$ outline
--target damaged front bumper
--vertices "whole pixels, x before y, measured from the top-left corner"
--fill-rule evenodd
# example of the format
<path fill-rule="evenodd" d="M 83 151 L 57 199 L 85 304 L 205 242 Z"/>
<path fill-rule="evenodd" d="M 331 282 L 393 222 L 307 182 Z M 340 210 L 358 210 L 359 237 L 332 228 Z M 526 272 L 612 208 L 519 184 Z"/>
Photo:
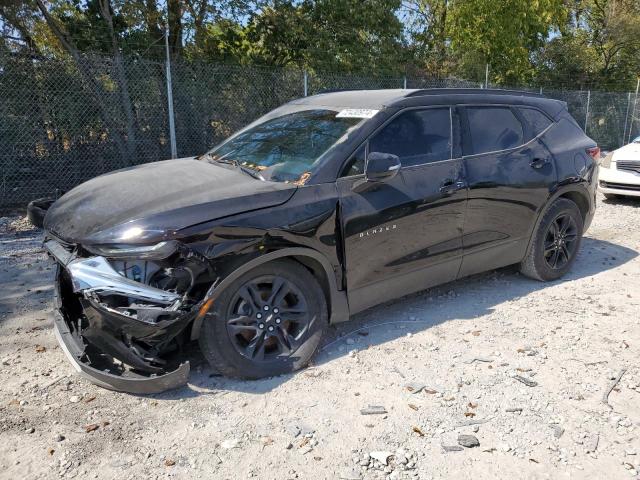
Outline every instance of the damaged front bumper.
<path fill-rule="evenodd" d="M 149 394 L 158 393 L 185 385 L 188 379 L 190 370 L 189 362 L 182 363 L 176 370 L 162 375 L 143 376 L 127 371 L 118 374 L 109 372 L 115 370 L 116 365 L 112 363 L 104 370 L 100 370 L 92 366 L 91 362 L 86 358 L 85 346 L 78 343 L 71 332 L 60 311 L 56 309 L 54 313 L 54 330 L 56 338 L 67 357 L 80 376 L 101 387 L 112 390 L 136 394 Z"/>
<path fill-rule="evenodd" d="M 184 385 L 187 381 L 190 369 L 189 362 L 161 359 L 160 352 L 167 347 L 168 342 L 179 334 L 191 320 L 191 312 L 179 311 L 181 300 L 179 295 L 143 284 L 122 276 L 112 268 L 108 261 L 101 257 L 79 258 L 55 240 L 47 240 L 45 247 L 58 264 L 55 289 L 54 329 L 58 341 L 69 359 L 81 376 L 100 386 L 113 390 L 138 394 L 157 393 Z M 111 295 L 129 299 L 134 303 L 130 306 L 112 308 L 100 300 Z"/>

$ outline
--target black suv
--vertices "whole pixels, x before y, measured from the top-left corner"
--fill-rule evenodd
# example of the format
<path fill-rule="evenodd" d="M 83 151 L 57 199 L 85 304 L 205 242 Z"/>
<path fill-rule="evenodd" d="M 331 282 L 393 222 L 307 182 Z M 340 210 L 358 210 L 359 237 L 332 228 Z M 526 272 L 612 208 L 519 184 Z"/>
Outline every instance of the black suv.
<path fill-rule="evenodd" d="M 563 102 L 521 92 L 466 89 L 347 91 L 322 94 L 290 102 L 260 118 L 201 157 L 158 162 L 122 170 L 93 179 L 67 193 L 50 207 L 45 219 L 46 247 L 58 263 L 55 331 L 64 350 L 79 371 L 99 385 L 128 392 L 156 392 L 185 382 L 190 368 L 184 356 L 196 339 L 210 364 L 222 374 L 250 379 L 280 374 L 302 368 L 313 355 L 327 326 L 379 303 L 486 270 L 518 263 L 523 274 L 538 280 L 554 280 L 566 273 L 575 259 L 582 236 L 594 216 L 598 147 L 575 123 Z"/>

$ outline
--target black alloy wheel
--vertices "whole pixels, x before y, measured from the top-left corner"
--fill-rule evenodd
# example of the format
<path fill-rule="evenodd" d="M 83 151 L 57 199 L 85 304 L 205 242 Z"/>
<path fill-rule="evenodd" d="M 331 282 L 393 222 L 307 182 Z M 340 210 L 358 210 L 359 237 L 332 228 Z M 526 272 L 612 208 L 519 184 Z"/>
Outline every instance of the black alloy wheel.
<path fill-rule="evenodd" d="M 573 257 L 576 249 L 578 236 L 578 231 L 576 223 L 570 214 L 564 214 L 559 215 L 552 221 L 547 230 L 544 246 L 544 257 L 548 266 L 553 269 L 563 269 Z"/>
<path fill-rule="evenodd" d="M 273 376 L 291 372 L 306 366 L 320 343 L 322 335 L 328 323 L 328 310 L 324 293 L 318 281 L 308 269 L 296 261 L 287 259 L 266 263 L 240 276 L 224 289 L 205 317 L 199 337 L 199 341 L 202 353 L 214 369 L 226 376 L 254 379 Z"/>
<path fill-rule="evenodd" d="M 584 226 L 582 214 L 576 203 L 567 198 L 558 198 L 547 208 L 532 234 L 525 257 L 520 264 L 520 272 L 528 277 L 542 281 L 550 281 L 559 279 L 570 269 L 577 256 L 580 247 Z"/>
<path fill-rule="evenodd" d="M 226 323 L 227 331 L 234 347 L 241 355 L 250 360 L 257 361 L 269 360 L 281 355 L 287 356 L 296 350 L 309 327 L 310 319 L 309 309 L 304 295 L 297 286 L 285 278 L 279 276 L 269 275 L 253 279 L 245 283 L 237 292 L 229 305 Z"/>

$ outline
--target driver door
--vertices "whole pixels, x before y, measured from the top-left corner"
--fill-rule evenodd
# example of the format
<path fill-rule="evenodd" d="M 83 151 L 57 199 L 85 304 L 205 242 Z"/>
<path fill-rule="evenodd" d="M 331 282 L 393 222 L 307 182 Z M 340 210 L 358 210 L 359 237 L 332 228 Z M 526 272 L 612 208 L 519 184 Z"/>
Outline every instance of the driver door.
<path fill-rule="evenodd" d="M 449 107 L 433 107 L 408 110 L 401 112 L 384 125 L 356 153 L 346 167 L 346 175 L 337 181 L 340 198 L 340 218 L 344 241 L 347 289 L 351 313 L 355 313 L 376 304 L 456 279 L 462 259 L 462 231 L 467 199 L 467 192 L 459 146 L 457 120 Z M 363 173 L 366 155 L 374 151 L 398 155 L 402 166 L 396 176 L 384 182 L 368 182 Z"/>

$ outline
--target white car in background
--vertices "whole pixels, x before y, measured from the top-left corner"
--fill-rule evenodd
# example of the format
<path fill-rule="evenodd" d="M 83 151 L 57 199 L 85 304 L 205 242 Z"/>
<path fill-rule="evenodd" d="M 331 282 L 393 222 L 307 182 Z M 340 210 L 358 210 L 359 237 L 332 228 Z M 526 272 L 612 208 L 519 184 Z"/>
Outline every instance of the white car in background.
<path fill-rule="evenodd" d="M 633 140 L 633 142 L 607 154 L 600 165 L 599 172 L 599 180 L 598 189 L 603 193 L 606 198 L 610 198 L 618 196 L 629 196 L 640 197 L 640 137 Z"/>

